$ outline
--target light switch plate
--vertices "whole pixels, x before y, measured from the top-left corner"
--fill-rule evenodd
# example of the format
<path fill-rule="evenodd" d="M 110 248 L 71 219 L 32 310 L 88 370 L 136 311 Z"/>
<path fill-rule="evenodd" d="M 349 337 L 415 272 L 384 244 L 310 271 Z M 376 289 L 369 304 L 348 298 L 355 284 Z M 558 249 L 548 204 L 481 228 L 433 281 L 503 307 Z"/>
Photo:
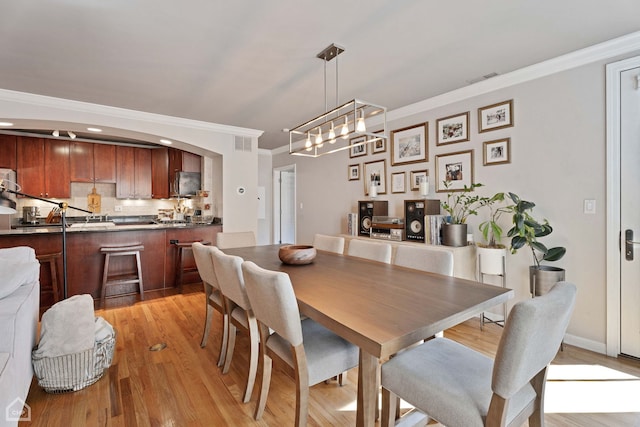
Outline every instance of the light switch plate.
<path fill-rule="evenodd" d="M 584 202 L 584 206 L 583 210 L 584 214 L 595 214 L 596 212 L 596 200 L 592 199 L 585 199 Z"/>

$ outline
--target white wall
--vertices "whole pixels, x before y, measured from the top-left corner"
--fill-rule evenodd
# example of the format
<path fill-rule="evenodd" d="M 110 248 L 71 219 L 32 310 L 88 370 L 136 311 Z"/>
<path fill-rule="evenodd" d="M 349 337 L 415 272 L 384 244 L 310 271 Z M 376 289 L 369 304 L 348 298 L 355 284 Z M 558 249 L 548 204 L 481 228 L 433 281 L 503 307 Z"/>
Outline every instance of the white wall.
<path fill-rule="evenodd" d="M 479 194 L 490 195 L 499 191 L 510 191 L 536 203 L 535 216 L 549 220 L 555 231 L 543 240 L 544 244 L 566 246 L 567 254 L 561 261 L 551 264 L 565 268 L 567 280 L 575 282 L 579 288 L 575 312 L 568 330 L 568 341 L 604 353 L 606 328 L 605 275 L 605 64 L 618 58 L 609 58 L 520 84 L 492 91 L 405 117 L 389 114 L 396 118 L 388 123 L 389 131 L 429 121 L 429 153 L 428 162 L 391 167 L 389 152 L 350 159 L 347 151 L 315 159 L 301 158 L 286 153 L 274 155 L 273 166 L 297 163 L 297 199 L 303 203 L 304 211 L 298 211 L 298 243 L 310 243 L 315 232 L 331 234 L 346 232 L 346 216 L 348 212 L 357 212 L 357 200 L 366 200 L 363 181 L 347 181 L 347 165 L 382 159 L 387 161 L 386 179 L 388 184 L 391 173 L 414 170 L 429 169 L 431 189 L 429 198 L 444 199 L 445 193 L 434 193 L 435 179 L 434 155 L 472 149 L 474 158 L 474 181 L 486 184 Z M 436 119 L 467 111 L 471 113 L 471 141 L 440 146 L 435 145 Z M 477 108 L 510 99 L 514 100 L 514 127 L 480 134 L 477 129 Z M 507 259 L 507 286 L 515 290 L 517 296 L 510 304 L 528 297 L 528 267 L 532 262 L 531 253 L 522 250 Z M 511 164 L 483 166 L 482 142 L 503 137 L 511 137 Z M 389 200 L 389 215 L 403 217 L 403 200 L 418 197 L 416 191 L 393 195 L 388 191 L 378 199 Z M 477 242 L 481 239 L 477 226 L 484 220 L 484 216 L 469 218 L 469 226 Z M 597 208 L 596 215 L 583 214 L 583 199 L 596 199 Z M 510 227 L 506 217 L 504 227 Z"/>

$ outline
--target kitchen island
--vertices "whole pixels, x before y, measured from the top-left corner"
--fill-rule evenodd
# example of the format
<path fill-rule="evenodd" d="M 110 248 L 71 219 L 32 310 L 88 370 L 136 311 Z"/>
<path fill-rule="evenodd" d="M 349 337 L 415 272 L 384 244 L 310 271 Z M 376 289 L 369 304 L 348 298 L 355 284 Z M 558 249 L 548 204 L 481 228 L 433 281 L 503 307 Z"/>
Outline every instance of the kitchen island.
<path fill-rule="evenodd" d="M 221 224 L 131 224 L 111 226 L 102 226 L 98 225 L 69 227 L 66 232 L 67 248 L 67 296 L 82 294 L 90 294 L 98 302 L 101 292 L 104 257 L 100 252 L 100 247 L 106 245 L 121 245 L 135 243 L 141 243 L 144 247 L 141 257 L 145 296 L 175 288 L 175 267 L 176 247 L 174 243 L 201 240 L 216 244 L 216 234 L 222 230 Z M 29 246 L 35 249 L 37 255 L 62 252 L 62 226 L 48 226 L 46 227 L 31 227 L 7 230 L 0 230 L 0 248 L 19 246 Z M 49 270 L 44 263 L 41 267 L 41 309 L 51 306 L 54 301 Z M 129 260 L 125 258 L 112 262 L 110 270 L 124 274 L 132 272 L 135 267 L 133 258 Z M 61 256 L 56 262 L 60 293 L 62 299 L 63 263 Z M 194 261 L 189 250 L 184 260 L 185 266 L 194 266 Z M 128 293 L 137 291 L 124 285 L 122 289 L 117 289 L 117 293 Z M 190 277 L 185 274 L 185 282 L 199 280 L 196 271 Z"/>

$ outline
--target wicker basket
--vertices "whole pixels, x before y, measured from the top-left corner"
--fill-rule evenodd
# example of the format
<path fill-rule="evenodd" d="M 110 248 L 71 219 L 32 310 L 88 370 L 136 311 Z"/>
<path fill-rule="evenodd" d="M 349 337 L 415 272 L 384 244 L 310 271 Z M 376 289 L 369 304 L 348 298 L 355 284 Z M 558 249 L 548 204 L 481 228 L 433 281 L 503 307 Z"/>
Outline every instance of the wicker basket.
<path fill-rule="evenodd" d="M 32 358 L 34 372 L 38 380 L 38 384 L 48 393 L 65 393 L 80 390 L 96 382 L 103 376 L 104 372 L 112 363 L 116 340 L 115 333 L 98 344 L 94 348 L 78 353 L 53 357 Z"/>

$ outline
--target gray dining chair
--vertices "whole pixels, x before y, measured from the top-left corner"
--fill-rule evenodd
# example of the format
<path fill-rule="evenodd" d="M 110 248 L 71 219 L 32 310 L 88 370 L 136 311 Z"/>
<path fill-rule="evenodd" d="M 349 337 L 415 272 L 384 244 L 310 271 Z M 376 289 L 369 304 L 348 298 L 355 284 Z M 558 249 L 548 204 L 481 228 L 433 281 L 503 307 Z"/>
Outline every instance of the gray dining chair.
<path fill-rule="evenodd" d="M 247 293 L 259 325 L 261 341 L 260 350 L 260 362 L 262 375 L 259 398 L 255 413 L 255 420 L 260 419 L 265 409 L 271 378 L 272 358 L 277 358 L 292 371 L 292 375 L 296 382 L 296 426 L 305 426 L 307 422 L 309 393 L 309 387 L 333 377 L 358 365 L 359 353 L 358 348 L 311 319 L 301 320 L 296 298 L 290 279 L 286 273 L 266 270 L 249 261 L 245 261 L 242 266 Z"/>
<path fill-rule="evenodd" d="M 370 242 L 368 241 L 356 239 L 352 239 L 349 243 L 347 251 L 348 255 L 381 262 L 389 264 L 391 263 L 392 247 L 387 243 Z"/>
<path fill-rule="evenodd" d="M 256 240 L 254 232 L 250 231 L 244 231 L 240 232 L 220 232 L 216 234 L 216 246 L 220 249 L 224 250 L 224 249 L 244 247 L 256 246 Z"/>
<path fill-rule="evenodd" d="M 450 276 L 453 275 L 454 260 L 452 252 L 425 247 L 398 245 L 396 249 L 396 253 L 393 262 L 394 265 Z"/>
<path fill-rule="evenodd" d="M 337 236 L 333 236 L 321 234 L 314 234 L 313 245 L 316 249 L 334 253 L 343 254 L 344 252 L 345 241 L 344 237 Z"/>
<path fill-rule="evenodd" d="M 381 367 L 382 397 L 382 415 L 381 426 L 388 427 L 394 425 L 398 396 L 439 422 L 450 427 L 497 426 L 520 426 L 528 419 L 530 426 L 544 426 L 544 414 L 543 401 L 547 367 L 558 351 L 569 322 L 576 298 L 576 286 L 568 282 L 558 282 L 547 295 L 518 302 L 512 309 L 504 328 L 494 361 L 480 353 L 446 338 L 436 338 L 398 354 Z"/>
<path fill-rule="evenodd" d="M 204 348 L 207 343 L 213 317 L 213 311 L 216 310 L 222 315 L 222 329 L 223 333 L 220 347 L 220 351 L 217 366 L 223 366 L 224 362 L 225 350 L 227 346 L 228 332 L 228 324 L 224 301 L 217 279 L 214 269 L 211 253 L 217 252 L 220 250 L 214 246 L 208 246 L 195 241 L 192 245 L 192 250 L 197 269 L 203 283 L 206 302 L 206 314 L 204 330 L 201 342 L 201 347 Z"/>
<path fill-rule="evenodd" d="M 249 351 L 249 361 L 247 381 L 243 398 L 244 404 L 250 400 L 254 385 L 257 372 L 258 360 L 259 333 L 257 323 L 252 311 L 245 287 L 241 265 L 244 260 L 240 257 L 225 254 L 221 251 L 211 253 L 216 276 L 224 298 L 226 311 L 228 315 L 228 338 L 224 361 L 223 374 L 227 374 L 233 357 L 235 346 L 237 327 L 248 333 L 250 342 Z"/>

